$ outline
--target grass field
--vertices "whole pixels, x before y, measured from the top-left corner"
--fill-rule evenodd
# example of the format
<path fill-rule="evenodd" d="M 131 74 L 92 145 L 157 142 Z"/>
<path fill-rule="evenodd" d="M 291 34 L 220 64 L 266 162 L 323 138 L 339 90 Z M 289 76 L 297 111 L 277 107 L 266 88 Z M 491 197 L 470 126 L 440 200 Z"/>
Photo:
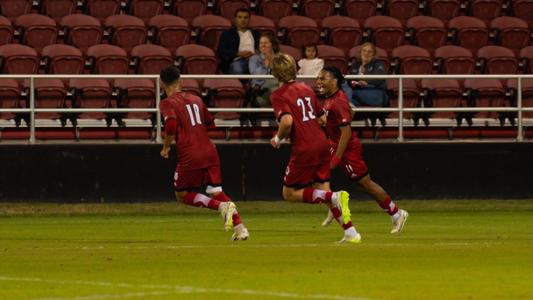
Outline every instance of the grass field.
<path fill-rule="evenodd" d="M 352 202 L 353 218 L 364 239 L 361 245 L 335 245 L 343 234 L 337 226 L 322 228 L 318 225 L 326 215 L 324 209 L 308 205 L 279 202 L 254 202 L 238 203 L 243 218 L 252 233 L 249 241 L 238 243 L 229 241 L 231 234 L 223 231 L 220 217 L 209 211 L 185 207 L 174 203 L 134 204 L 90 204 L 68 205 L 42 204 L 0 204 L 0 299 L 236 299 L 533 299 L 533 201 L 404 201 L 399 204 L 410 212 L 410 218 L 401 236 L 390 236 L 390 219 L 371 201 Z"/>

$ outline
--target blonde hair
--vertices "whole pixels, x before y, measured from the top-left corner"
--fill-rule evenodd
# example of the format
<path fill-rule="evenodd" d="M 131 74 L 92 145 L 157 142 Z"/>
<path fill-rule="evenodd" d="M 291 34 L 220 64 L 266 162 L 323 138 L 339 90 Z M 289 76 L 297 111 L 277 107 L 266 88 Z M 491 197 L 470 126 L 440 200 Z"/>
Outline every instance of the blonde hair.
<path fill-rule="evenodd" d="M 376 46 L 372 43 L 370 42 L 366 42 L 361 45 L 359 53 L 359 57 L 361 57 L 361 51 L 366 47 L 370 47 L 372 49 L 373 53 L 373 57 L 375 57 L 377 54 L 377 50 Z"/>
<path fill-rule="evenodd" d="M 293 57 L 285 53 L 281 53 L 274 56 L 271 63 L 272 67 L 272 75 L 279 81 L 285 83 L 296 79 L 297 70 L 295 61 Z"/>

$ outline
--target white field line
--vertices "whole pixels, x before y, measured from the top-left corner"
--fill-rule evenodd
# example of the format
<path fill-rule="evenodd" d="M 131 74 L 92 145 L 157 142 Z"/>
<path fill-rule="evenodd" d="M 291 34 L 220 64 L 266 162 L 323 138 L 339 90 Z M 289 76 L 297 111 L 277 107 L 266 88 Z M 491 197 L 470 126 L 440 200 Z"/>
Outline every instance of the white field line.
<path fill-rule="evenodd" d="M 369 298 L 342 296 L 338 295 L 316 294 L 303 294 L 288 292 L 264 291 L 259 290 L 241 289 L 207 288 L 202 288 L 189 286 L 171 285 L 154 285 L 142 284 L 120 283 L 101 281 L 90 281 L 76 280 L 72 281 L 37 278 L 11 277 L 6 276 L 0 276 L 0 281 L 30 282 L 56 284 L 73 286 L 74 285 L 82 285 L 106 287 L 131 288 L 140 289 L 152 289 L 159 290 L 153 293 L 165 293 L 161 290 L 169 290 L 168 293 L 224 294 L 259 296 L 268 296 L 281 298 L 304 299 L 344 300 L 370 300 Z M 50 298 L 46 300 L 78 300 L 101 299 L 106 298 L 78 298 Z M 140 293 L 122 294 L 131 296 L 128 297 L 140 297 Z M 88 297 L 103 297 L 108 295 L 94 295 Z M 119 297 L 119 295 L 109 295 L 112 296 Z"/>
<path fill-rule="evenodd" d="M 33 300 L 89 300 L 110 299 L 114 299 L 137 298 L 144 298 L 150 296 L 156 296 L 167 295 L 172 292 L 166 291 L 161 292 L 139 292 L 135 293 L 117 294 L 102 294 L 86 296 L 71 297 L 49 298 L 39 298 Z"/>

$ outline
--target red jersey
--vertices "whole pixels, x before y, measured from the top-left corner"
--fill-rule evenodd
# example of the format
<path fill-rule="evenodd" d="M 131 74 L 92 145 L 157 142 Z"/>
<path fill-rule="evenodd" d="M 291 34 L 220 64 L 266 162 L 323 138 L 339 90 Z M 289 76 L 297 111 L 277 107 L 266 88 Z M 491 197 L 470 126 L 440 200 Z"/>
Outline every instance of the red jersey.
<path fill-rule="evenodd" d="M 336 145 L 338 145 L 341 136 L 341 132 L 339 127 L 350 125 L 352 119 L 351 108 L 349 104 L 348 100 L 345 94 L 341 89 L 334 94 L 330 97 L 325 99 L 323 103 L 323 107 L 327 114 L 326 132 L 330 140 Z M 352 145 L 356 142 L 356 138 L 354 134 L 352 134 L 348 143 L 348 146 Z"/>
<path fill-rule="evenodd" d="M 318 102 L 315 94 L 311 88 L 305 84 L 300 82 L 286 83 L 271 94 L 271 102 L 278 122 L 284 114 L 290 114 L 293 119 L 293 123 L 290 134 L 291 144 L 292 142 L 291 156 L 289 164 L 296 166 L 304 166 L 317 165 L 329 160 L 329 145 L 322 129 L 317 119 L 324 113 L 322 107 Z"/>
<path fill-rule="evenodd" d="M 179 165 L 182 170 L 191 170 L 202 169 L 211 166 L 220 164 L 218 154 L 214 145 L 210 140 L 208 136 L 207 129 L 213 123 L 214 119 L 205 106 L 202 100 L 198 96 L 183 92 L 178 92 L 160 102 L 160 110 L 165 120 L 173 118 L 177 120 L 177 126 L 175 139 Z"/>

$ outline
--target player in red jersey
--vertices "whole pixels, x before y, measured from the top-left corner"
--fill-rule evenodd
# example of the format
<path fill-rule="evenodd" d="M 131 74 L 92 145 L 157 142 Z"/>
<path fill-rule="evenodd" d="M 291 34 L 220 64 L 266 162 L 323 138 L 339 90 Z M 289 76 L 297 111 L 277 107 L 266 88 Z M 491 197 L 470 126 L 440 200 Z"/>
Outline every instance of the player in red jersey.
<path fill-rule="evenodd" d="M 323 107 L 327 114 L 326 131 L 331 143 L 330 151 L 331 155 L 331 160 L 330 165 L 331 169 L 338 167 L 342 169 L 346 176 L 351 180 L 357 183 L 358 187 L 366 193 L 373 197 L 381 208 L 387 212 L 391 217 L 393 225 L 391 232 L 393 234 L 401 232 L 408 216 L 407 211 L 398 208 L 384 189 L 370 178 L 369 172 L 367 166 L 362 158 L 362 147 L 359 140 L 352 132 L 350 124 L 353 116 L 353 112 L 350 106 L 347 98 L 341 88 L 344 78 L 340 71 L 334 67 L 326 67 L 319 74 L 317 80 L 317 85 L 319 92 L 323 99 Z M 333 215 L 331 211 L 328 214 L 328 218 L 323 222 L 323 226 L 329 225 L 333 220 Z"/>
<path fill-rule="evenodd" d="M 214 125 L 213 118 L 199 97 L 181 91 L 180 71 L 174 67 L 167 67 L 160 72 L 160 77 L 167 96 L 160 104 L 160 109 L 165 121 L 165 131 L 164 144 L 160 154 L 163 158 L 168 159 L 172 141 L 175 140 L 178 159 L 176 170 L 174 176 L 174 187 L 177 200 L 187 205 L 202 207 L 219 211 L 223 217 L 226 231 L 233 227 L 233 240 L 246 240 L 249 236 L 248 231 L 242 222 L 234 204 L 223 191 L 221 185 L 221 176 L 219 156 L 215 146 L 208 137 L 207 129 Z M 205 184 L 207 185 L 206 192 L 209 196 L 192 191 Z"/>
<path fill-rule="evenodd" d="M 303 202 L 313 204 L 325 203 L 336 210 L 338 218 L 345 234 L 341 242 L 346 243 L 357 243 L 361 242 L 361 236 L 355 229 L 350 219 L 349 200 L 349 195 L 346 191 L 333 192 L 329 191 L 329 179 L 330 175 L 329 160 L 329 148 L 327 140 L 317 119 L 324 113 L 314 93 L 308 86 L 300 82 L 296 82 L 296 65 L 292 57 L 285 54 L 279 54 L 274 57 L 271 63 L 272 67 L 272 73 L 282 85 L 271 94 L 271 101 L 279 126 L 277 134 L 272 138 L 271 143 L 275 150 L 279 148 L 282 140 L 289 137 L 292 143 L 291 156 L 284 176 L 283 196 L 286 201 Z"/>

